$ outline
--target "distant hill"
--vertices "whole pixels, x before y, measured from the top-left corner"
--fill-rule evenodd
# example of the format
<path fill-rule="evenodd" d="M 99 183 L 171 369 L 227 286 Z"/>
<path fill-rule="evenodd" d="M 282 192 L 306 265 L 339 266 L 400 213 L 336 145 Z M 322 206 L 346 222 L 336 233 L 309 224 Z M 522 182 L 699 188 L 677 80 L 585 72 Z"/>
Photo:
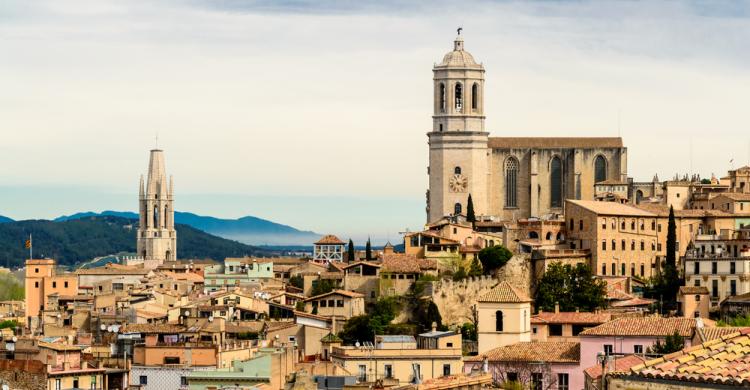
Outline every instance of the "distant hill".
<path fill-rule="evenodd" d="M 0 223 L 13 222 L 14 220 L 10 218 L 3 216 L 0 215 Z"/>
<path fill-rule="evenodd" d="M 89 216 L 61 221 L 33 220 L 9 222 L 0 224 L 0 265 L 20 265 L 28 256 L 28 250 L 23 246 L 30 232 L 33 236 L 35 258 L 44 256 L 57 259 L 59 264 L 70 265 L 100 256 L 122 252 L 135 253 L 137 223 L 130 219 L 114 216 Z M 222 261 L 225 257 L 237 257 L 247 255 L 262 256 L 276 254 L 271 251 L 251 246 L 209 234 L 187 225 L 177 224 L 178 245 L 177 252 L 179 258 L 209 258 Z"/>
<path fill-rule="evenodd" d="M 207 216 L 202 216 L 187 212 L 175 211 L 175 220 L 176 224 L 185 224 L 208 233 L 252 245 L 310 245 L 319 239 L 321 235 L 310 231 L 302 231 L 292 227 L 252 216 L 248 216 L 237 219 L 223 219 Z M 138 213 L 115 211 L 104 211 L 100 213 L 90 212 L 83 212 L 56 218 L 55 221 L 65 221 L 94 216 L 114 216 L 131 219 L 138 219 Z"/>

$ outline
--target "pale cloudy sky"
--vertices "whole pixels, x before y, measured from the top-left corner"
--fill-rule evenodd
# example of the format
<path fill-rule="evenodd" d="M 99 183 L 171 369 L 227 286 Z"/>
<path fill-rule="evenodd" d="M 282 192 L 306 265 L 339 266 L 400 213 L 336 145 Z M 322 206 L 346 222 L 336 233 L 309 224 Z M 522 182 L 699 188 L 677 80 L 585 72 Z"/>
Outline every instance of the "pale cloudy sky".
<path fill-rule="evenodd" d="M 487 68 L 487 128 L 497 136 L 623 136 L 629 151 L 629 173 L 640 181 L 692 170 L 704 176 L 725 174 L 733 157 L 735 166 L 747 163 L 750 155 L 750 3 L 737 1 L 667 2 L 546 1 L 540 2 L 442 1 L 277 1 L 201 0 L 125 1 L 5 1 L 0 3 L 0 213 L 17 219 L 46 218 L 82 210 L 135 210 L 138 176 L 146 170 L 148 152 L 157 132 L 179 195 L 177 209 L 222 217 L 257 216 L 319 232 L 393 240 L 405 227 L 418 228 L 424 221 L 427 155 L 426 134 L 431 124 L 431 68 L 452 46 L 456 26 L 463 25 L 466 48 Z"/>

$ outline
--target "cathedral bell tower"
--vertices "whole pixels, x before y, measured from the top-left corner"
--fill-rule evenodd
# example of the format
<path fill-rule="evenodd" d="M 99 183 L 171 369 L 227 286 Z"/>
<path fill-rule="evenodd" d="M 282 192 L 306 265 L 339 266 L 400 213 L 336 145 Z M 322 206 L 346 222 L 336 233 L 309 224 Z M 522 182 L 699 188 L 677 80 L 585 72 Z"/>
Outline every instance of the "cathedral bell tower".
<path fill-rule="evenodd" d="M 460 214 L 466 215 L 468 197 L 471 193 L 476 216 L 488 212 L 488 138 L 489 134 L 485 132 L 484 93 L 485 70 L 482 64 L 477 64 L 471 54 L 464 50 L 464 43 L 460 27 L 452 50 L 445 55 L 441 63 L 433 67 L 434 102 L 433 129 L 428 133 L 429 145 L 429 188 L 427 202 L 427 218 L 429 223 L 447 215 Z"/>
<path fill-rule="evenodd" d="M 172 177 L 167 183 L 163 150 L 155 149 L 150 152 L 149 170 L 145 186 L 143 175 L 140 179 L 139 200 L 139 226 L 137 234 L 137 251 L 147 264 L 150 263 L 161 264 L 165 261 L 174 261 L 176 257 L 176 232 L 174 226 L 173 191 L 174 187 Z"/>

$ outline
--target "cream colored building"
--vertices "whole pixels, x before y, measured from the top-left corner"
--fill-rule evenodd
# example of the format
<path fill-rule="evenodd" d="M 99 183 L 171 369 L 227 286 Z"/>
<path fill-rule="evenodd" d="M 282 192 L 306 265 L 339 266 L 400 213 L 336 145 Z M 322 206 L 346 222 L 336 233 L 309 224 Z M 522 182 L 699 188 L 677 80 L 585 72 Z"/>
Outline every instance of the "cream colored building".
<path fill-rule="evenodd" d="M 150 151 L 150 156 L 148 176 L 144 187 L 144 179 L 141 175 L 139 195 L 139 227 L 137 233 L 137 253 L 143 260 L 147 268 L 154 268 L 166 261 L 176 261 L 176 232 L 174 224 L 174 188 L 172 176 L 168 182 L 165 167 L 164 154 L 162 150 L 155 149 Z"/>
<path fill-rule="evenodd" d="M 627 177 L 627 151 L 620 138 L 544 138 L 522 137 L 490 137 L 485 128 L 485 68 L 465 50 L 463 38 L 459 35 L 454 42 L 454 49 L 445 55 L 442 61 L 433 67 L 433 129 L 428 133 L 429 145 L 429 190 L 427 196 L 427 221 L 431 222 L 447 215 L 466 214 L 468 195 L 472 195 L 476 216 L 496 216 L 503 220 L 542 216 L 554 213 L 562 214 L 565 199 L 594 199 L 594 183 L 609 180 L 625 181 Z"/>
<path fill-rule="evenodd" d="M 404 385 L 422 382 L 435 378 L 459 374 L 462 369 L 462 344 L 461 335 L 453 332 L 433 331 L 421 334 L 416 337 L 401 335 L 376 335 L 374 343 L 362 343 L 358 346 L 346 346 L 332 347 L 331 357 L 332 361 L 357 377 L 359 383 L 371 383 L 378 380 L 395 385 Z"/>
<path fill-rule="evenodd" d="M 507 282 L 503 281 L 486 294 L 477 299 L 476 309 L 478 314 L 478 351 L 480 355 L 485 352 L 496 348 L 520 342 L 531 341 L 531 332 L 530 321 L 532 300 L 514 288 Z"/>

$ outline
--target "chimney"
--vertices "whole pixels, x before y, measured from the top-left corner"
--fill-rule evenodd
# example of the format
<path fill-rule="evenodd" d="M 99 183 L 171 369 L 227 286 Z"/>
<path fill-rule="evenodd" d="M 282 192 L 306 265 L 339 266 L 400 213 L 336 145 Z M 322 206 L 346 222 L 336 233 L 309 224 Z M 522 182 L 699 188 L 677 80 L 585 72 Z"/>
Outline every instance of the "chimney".
<path fill-rule="evenodd" d="M 559 313 L 559 303 L 557 302 L 555 302 L 555 313 Z"/>
<path fill-rule="evenodd" d="M 436 332 L 437 330 L 437 324 L 436 322 L 432 322 L 432 324 L 431 328 L 432 332 Z"/>

